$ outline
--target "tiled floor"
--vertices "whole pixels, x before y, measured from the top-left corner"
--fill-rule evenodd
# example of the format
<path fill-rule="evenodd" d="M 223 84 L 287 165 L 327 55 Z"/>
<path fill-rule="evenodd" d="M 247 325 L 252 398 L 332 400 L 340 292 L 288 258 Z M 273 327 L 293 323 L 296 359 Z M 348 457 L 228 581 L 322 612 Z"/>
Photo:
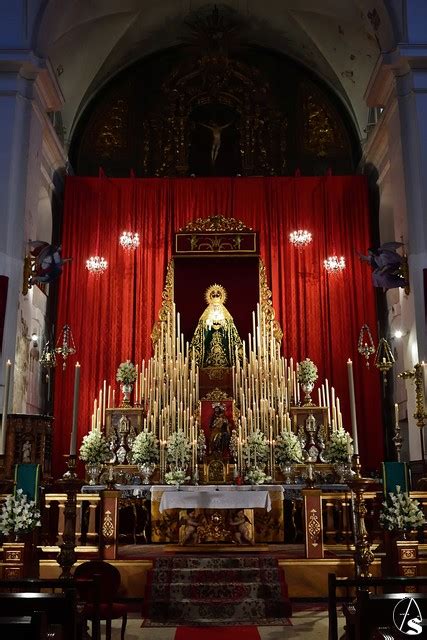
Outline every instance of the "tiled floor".
<path fill-rule="evenodd" d="M 259 627 L 261 640 L 327 640 L 328 634 L 328 615 L 326 610 L 319 611 L 316 606 L 312 611 L 309 606 L 303 611 L 296 611 L 292 618 L 292 626 L 280 627 Z M 138 614 L 130 614 L 127 625 L 125 640 L 174 640 L 175 628 L 170 627 L 158 628 L 151 627 L 147 628 L 141 628 L 141 619 Z M 120 640 L 120 628 L 121 620 L 113 621 L 113 627 L 112 640 Z M 343 623 L 341 618 L 339 618 L 339 636 L 341 631 Z M 221 639 L 220 632 L 217 640 Z M 244 640 L 243 637 L 238 640 Z"/>

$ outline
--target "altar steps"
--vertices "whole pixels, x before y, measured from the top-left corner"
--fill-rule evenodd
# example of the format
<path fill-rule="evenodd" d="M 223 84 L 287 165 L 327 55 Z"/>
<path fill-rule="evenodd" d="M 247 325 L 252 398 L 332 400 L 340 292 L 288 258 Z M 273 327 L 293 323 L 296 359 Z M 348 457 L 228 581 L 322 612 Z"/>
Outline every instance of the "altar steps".
<path fill-rule="evenodd" d="M 244 624 L 278 624 L 292 614 L 291 604 L 287 596 L 287 590 L 282 573 L 275 558 L 259 556 L 177 556 L 158 558 L 155 563 L 150 582 L 146 615 L 153 622 L 157 620 L 162 624 L 183 624 L 214 625 L 219 623 Z"/>

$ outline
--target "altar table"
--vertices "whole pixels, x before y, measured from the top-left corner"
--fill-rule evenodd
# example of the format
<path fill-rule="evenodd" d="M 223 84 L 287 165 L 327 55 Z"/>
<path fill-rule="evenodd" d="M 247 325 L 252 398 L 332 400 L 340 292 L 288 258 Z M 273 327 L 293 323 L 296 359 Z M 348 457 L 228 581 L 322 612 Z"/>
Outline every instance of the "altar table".
<path fill-rule="evenodd" d="M 205 486 L 196 491 L 189 491 L 181 489 L 164 490 L 161 497 L 159 509 L 160 513 L 167 509 L 174 509 L 178 508 L 183 509 L 193 508 L 212 509 L 244 509 L 263 508 L 271 512 L 271 500 L 269 492 L 265 489 L 251 490 L 239 490 L 239 487 L 233 487 L 232 490 L 225 490 L 213 487 Z"/>
<path fill-rule="evenodd" d="M 174 486 L 152 485 L 151 490 L 152 542 L 177 542 L 179 538 L 179 524 L 182 519 L 181 514 L 193 509 L 202 511 L 207 510 L 212 513 L 216 510 L 231 515 L 233 511 L 245 510 L 253 524 L 256 542 L 283 542 L 284 537 L 283 524 L 283 487 L 279 485 L 256 485 L 252 486 L 222 485 L 202 485 L 198 486 L 184 485 L 179 490 Z"/>

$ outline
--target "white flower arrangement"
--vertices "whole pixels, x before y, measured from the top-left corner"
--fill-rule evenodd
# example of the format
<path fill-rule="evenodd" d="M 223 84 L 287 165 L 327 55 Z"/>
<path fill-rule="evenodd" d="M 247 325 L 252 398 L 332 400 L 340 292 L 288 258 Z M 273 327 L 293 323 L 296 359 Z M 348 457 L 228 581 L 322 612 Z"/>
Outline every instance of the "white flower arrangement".
<path fill-rule="evenodd" d="M 186 476 L 184 469 L 174 469 L 164 474 L 166 475 L 164 476 L 166 484 L 171 485 L 180 485 L 185 483 L 185 482 L 190 480 L 190 476 Z"/>
<path fill-rule="evenodd" d="M 152 463 L 157 463 L 159 460 L 159 445 L 158 440 L 155 434 L 149 431 L 141 431 L 136 437 L 132 445 L 132 462 L 137 464 Z"/>
<path fill-rule="evenodd" d="M 249 469 L 245 475 L 245 480 L 250 484 L 258 485 L 263 484 L 271 480 L 271 477 L 266 474 L 263 470 L 257 467 Z"/>
<path fill-rule="evenodd" d="M 0 514 L 0 534 L 5 535 L 27 533 L 31 531 L 36 527 L 41 526 L 40 513 L 34 501 L 29 499 L 22 489 L 18 489 L 15 495 L 9 495 L 2 506 Z"/>
<path fill-rule="evenodd" d="M 128 385 L 134 383 L 136 379 L 137 375 L 136 368 L 134 364 L 130 360 L 126 360 L 120 364 L 117 370 L 116 376 L 116 380 L 124 384 Z"/>
<path fill-rule="evenodd" d="M 277 437 L 275 445 L 275 458 L 278 465 L 288 465 L 294 463 L 303 462 L 303 456 L 301 444 L 296 434 L 291 431 L 283 430 Z"/>
<path fill-rule="evenodd" d="M 184 432 L 180 430 L 175 432 L 170 435 L 166 443 L 167 455 L 167 459 L 169 463 L 174 463 L 176 467 L 186 467 L 191 458 L 191 445 L 185 436 Z"/>
<path fill-rule="evenodd" d="M 318 370 L 316 364 L 308 358 L 299 363 L 298 370 L 298 376 L 297 376 L 299 384 L 307 384 L 312 383 L 314 384 L 318 377 Z"/>
<path fill-rule="evenodd" d="M 264 464 L 267 462 L 269 454 L 269 445 L 265 433 L 257 429 L 249 434 L 246 441 L 245 450 L 245 458 L 247 467 L 256 467 L 260 464 Z"/>
<path fill-rule="evenodd" d="M 111 454 L 108 442 L 102 432 L 97 429 L 94 429 L 83 437 L 83 440 L 79 452 L 79 456 L 82 461 L 89 464 L 98 464 L 106 462 L 109 458 Z"/>
<path fill-rule="evenodd" d="M 346 432 L 341 426 L 340 428 L 332 432 L 329 440 L 326 444 L 324 458 L 331 463 L 347 463 L 354 452 L 353 445 L 353 440 L 348 432 Z"/>
<path fill-rule="evenodd" d="M 396 486 L 396 493 L 390 492 L 387 500 L 383 502 L 383 510 L 380 516 L 379 520 L 382 527 L 390 531 L 396 531 L 413 530 L 423 526 L 426 522 L 426 519 L 418 501 L 410 497 L 407 492 L 402 492 L 400 486 Z"/>

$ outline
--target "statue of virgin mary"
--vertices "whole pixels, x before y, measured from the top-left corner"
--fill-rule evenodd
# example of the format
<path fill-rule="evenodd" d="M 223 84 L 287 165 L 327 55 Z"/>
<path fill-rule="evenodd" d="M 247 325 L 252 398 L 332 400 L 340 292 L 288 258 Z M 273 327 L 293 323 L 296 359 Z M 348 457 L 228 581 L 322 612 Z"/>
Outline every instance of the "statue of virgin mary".
<path fill-rule="evenodd" d="M 199 320 L 190 345 L 190 351 L 194 350 L 196 361 L 200 368 L 215 367 L 232 367 L 236 361 L 236 349 L 237 351 L 237 358 L 242 359 L 242 343 L 232 317 L 225 305 L 227 294 L 223 286 L 215 283 L 206 289 L 205 298 L 208 305 Z"/>

